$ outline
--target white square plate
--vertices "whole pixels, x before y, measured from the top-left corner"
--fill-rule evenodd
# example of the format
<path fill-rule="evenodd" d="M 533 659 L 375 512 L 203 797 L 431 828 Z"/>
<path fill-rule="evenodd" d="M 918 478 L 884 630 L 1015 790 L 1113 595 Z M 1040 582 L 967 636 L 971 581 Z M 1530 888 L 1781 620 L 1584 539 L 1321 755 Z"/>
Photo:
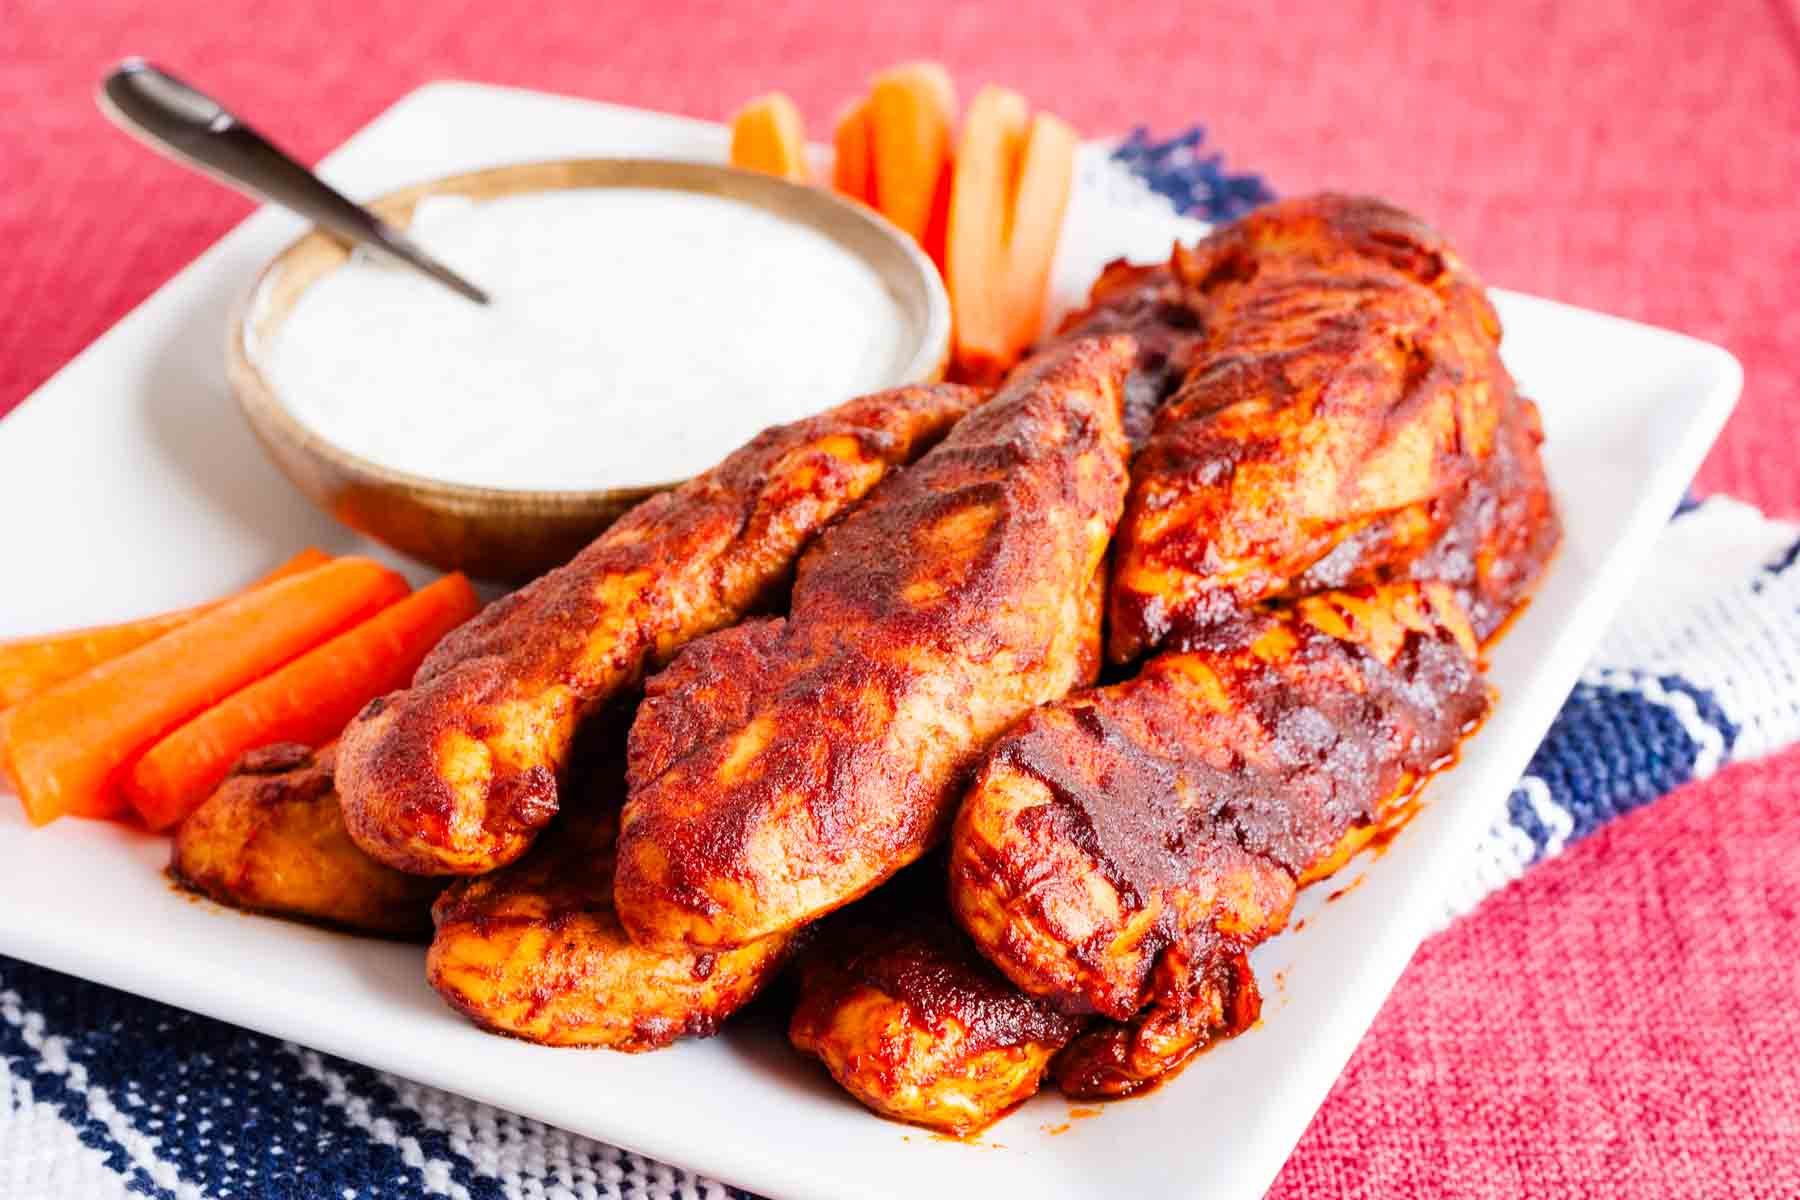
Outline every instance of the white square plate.
<path fill-rule="evenodd" d="M 970 1146 L 874 1119 L 772 1035 L 752 1029 L 643 1056 L 548 1049 L 481 1034 L 441 1005 L 423 981 L 422 951 L 229 912 L 177 894 L 163 878 L 167 840 L 75 820 L 33 832 L 11 800 L 0 804 L 0 951 L 437 1085 L 771 1195 L 810 1197 L 952 1195 L 1261 1195 L 1280 1167 L 1439 911 L 1446 884 L 1517 778 L 1737 397 L 1742 370 L 1724 350 L 1678 335 L 1528 297 L 1500 293 L 1507 361 L 1544 412 L 1549 467 L 1568 533 L 1544 588 L 1493 656 L 1500 706 L 1455 769 L 1431 786 L 1431 802 L 1377 862 L 1359 858 L 1341 880 L 1366 876 L 1334 904 L 1309 896 L 1306 925 L 1259 949 L 1255 966 L 1269 994 L 1261 1026 L 1203 1056 L 1169 1086 L 1069 1125 L 1069 1104 L 1054 1093 L 1039 1097 Z M 285 214 L 264 210 L 246 221 L 69 365 L 0 426 L 0 637 L 130 617 L 223 594 L 308 542 L 336 551 L 371 550 L 311 507 L 267 463 L 232 407 L 220 354 L 228 309 L 261 264 L 301 229 Z M 355 196 L 497 162 L 611 152 L 719 158 L 726 142 L 718 126 L 582 101 L 466 84 L 437 84 L 411 94 L 330 157 L 325 173 Z M 1092 276 L 1093 256 L 1064 263 L 1061 278 Z M 1148 252 L 1166 254 L 1167 226 L 1150 234 Z"/>

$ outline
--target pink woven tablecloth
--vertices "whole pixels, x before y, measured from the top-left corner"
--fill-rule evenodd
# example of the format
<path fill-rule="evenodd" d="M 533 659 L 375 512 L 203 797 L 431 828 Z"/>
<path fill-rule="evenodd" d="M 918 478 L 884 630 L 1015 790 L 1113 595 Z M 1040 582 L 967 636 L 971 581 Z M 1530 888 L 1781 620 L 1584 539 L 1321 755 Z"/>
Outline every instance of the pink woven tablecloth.
<path fill-rule="evenodd" d="M 1202 120 L 1236 165 L 1262 172 L 1284 194 L 1326 186 L 1381 192 L 1431 217 L 1490 281 L 1682 330 L 1729 346 L 1748 369 L 1744 402 L 1697 482 L 1792 517 L 1800 507 L 1800 2 L 1781 0 L 1396 5 L 1041 2 L 976 12 L 944 3 L 526 4 L 368 0 L 337 4 L 0 0 L 0 414 L 4 412 L 249 210 L 247 204 L 154 160 L 103 124 L 88 98 L 94 79 L 115 57 L 141 52 L 197 77 L 305 156 L 321 155 L 411 86 L 448 75 L 524 85 L 717 118 L 750 93 L 780 85 L 820 124 L 872 69 L 900 57 L 941 57 L 965 86 L 1004 80 L 1095 133 L 1143 122 L 1168 130 Z M 1276 1195 L 1800 1195 L 1800 752 L 1729 770 L 1618 822 L 1518 884 L 1423 949 L 1275 1187 Z M 7 586 L 29 586 L 28 564 L 0 566 Z"/>

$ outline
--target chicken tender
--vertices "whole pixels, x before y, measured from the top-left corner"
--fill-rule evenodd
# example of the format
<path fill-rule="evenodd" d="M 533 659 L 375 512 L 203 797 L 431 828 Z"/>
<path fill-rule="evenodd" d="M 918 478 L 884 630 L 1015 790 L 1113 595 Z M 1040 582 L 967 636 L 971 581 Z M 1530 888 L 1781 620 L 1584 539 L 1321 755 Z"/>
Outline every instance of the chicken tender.
<path fill-rule="evenodd" d="M 813 418 L 765 431 L 717 467 L 632 509 L 575 559 L 500 601 L 443 640 L 421 667 L 411 688 L 374 701 L 353 721 L 341 740 L 339 783 L 350 834 L 371 855 L 395 868 L 421 874 L 480 874 L 514 861 L 558 809 L 558 785 L 579 723 L 693 638 L 729 625 L 780 595 L 802 548 L 818 531 L 865 495 L 881 478 L 934 443 L 977 401 L 980 392 L 947 386 L 905 388 L 863 397 Z"/>
<path fill-rule="evenodd" d="M 1253 1022 L 1258 1003 L 1246 953 L 1285 924 L 1298 885 L 1356 829 L 1371 825 L 1444 762 L 1488 706 L 1472 631 L 1448 586 L 1407 583 L 1313 597 L 1246 618 L 1210 648 L 1158 655 L 1128 682 L 1080 693 L 1035 712 L 998 740 L 976 775 L 950 838 L 951 905 L 983 953 L 1021 988 L 1071 1014 L 1094 1013 L 1128 1024 L 1084 1034 L 1057 1067 L 1058 1083 L 1075 1095 L 1114 1095 L 1136 1090 L 1175 1067 L 1197 1048 Z"/>
<path fill-rule="evenodd" d="M 430 906 L 442 887 L 441 881 L 405 874 L 380 864 L 359 850 L 346 832 L 334 783 L 335 747 L 315 752 L 302 745 L 282 744 L 253 751 L 243 757 L 220 787 L 180 825 L 174 840 L 171 869 L 180 880 L 220 903 L 255 911 L 300 918 L 376 934 L 423 938 L 431 929 Z"/>
<path fill-rule="evenodd" d="M 961 1136 L 979 1130 L 1036 1093 L 1053 1057 L 1084 1024 L 1021 992 L 980 956 L 943 907 L 940 872 L 931 871 L 932 888 L 908 888 L 907 906 L 880 903 L 886 891 L 872 900 L 876 910 L 848 909 L 799 960 L 799 1000 L 789 1028 L 794 1047 L 819 1058 L 838 1082 L 860 1102 L 884 1116 Z"/>
<path fill-rule="evenodd" d="M 451 1006 L 485 1029 L 548 1045 L 601 1047 L 634 1052 L 660 1048 L 683 1036 L 710 1036 L 780 970 L 795 939 L 781 934 L 725 953 L 659 952 L 636 947 L 625 935 L 612 906 L 613 863 L 618 813 L 613 809 L 565 814 L 523 860 L 489 876 L 453 882 L 432 911 L 438 928 L 426 961 L 429 982 Z"/>
<path fill-rule="evenodd" d="M 1076 343 L 1035 359 L 916 465 L 886 483 L 822 537 L 800 562 L 790 617 L 740 626 L 695 643 L 650 682 L 629 738 L 629 782 L 615 887 L 620 917 L 634 939 L 648 946 L 720 948 L 744 944 L 809 922 L 865 893 L 923 854 L 946 834 L 965 771 L 995 735 L 1029 709 L 1093 678 L 1098 662 L 1100 588 L 1107 541 L 1124 499 L 1126 443 L 1120 424 L 1121 388 L 1136 353 L 1128 337 Z"/>
<path fill-rule="evenodd" d="M 1536 410 L 1520 398 L 1499 357 L 1500 324 L 1480 284 L 1443 240 L 1412 216 L 1377 200 L 1327 195 L 1272 204 L 1174 254 L 1168 268 L 1203 312 L 1205 338 L 1179 391 L 1158 411 L 1153 431 L 1134 464 L 1131 498 L 1119 530 L 1109 608 L 1109 656 L 1123 664 L 1162 644 L 1175 648 L 1266 598 L 1425 576 L 1410 569 L 1457 527 L 1464 535 L 1430 563 L 1434 577 L 1462 586 L 1484 636 L 1529 586 L 1558 537 L 1538 457 Z M 1482 579 L 1506 589 L 1489 605 L 1475 604 L 1478 556 L 1508 549 L 1517 577 L 1490 571 Z"/>
<path fill-rule="evenodd" d="M 1261 1013 L 1261 996 L 1244 950 L 1215 946 L 1196 954 L 1186 947 L 1171 947 L 1158 962 L 1151 989 L 1156 999 L 1138 1015 L 1125 1022 L 1099 1021 L 1080 1034 L 1052 1061 L 1050 1073 L 1060 1091 L 1072 1099 L 1114 1099 L 1147 1090 L 1181 1069 L 1199 1050 L 1253 1027 Z"/>

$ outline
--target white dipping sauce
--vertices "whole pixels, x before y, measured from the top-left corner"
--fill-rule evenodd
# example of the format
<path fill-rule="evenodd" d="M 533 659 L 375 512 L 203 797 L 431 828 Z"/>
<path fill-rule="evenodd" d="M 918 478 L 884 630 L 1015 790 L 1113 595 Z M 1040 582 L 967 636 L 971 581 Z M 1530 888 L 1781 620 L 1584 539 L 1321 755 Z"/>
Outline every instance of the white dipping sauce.
<path fill-rule="evenodd" d="M 269 345 L 253 347 L 259 367 L 297 419 L 340 447 L 389 468 L 458 483 L 508 488 L 573 489 L 666 482 L 704 471 L 767 425 L 796 419 L 893 381 L 907 351 L 903 312 L 870 265 L 820 232 L 742 203 L 678 190 L 599 188 L 529 194 L 481 202 L 435 197 L 418 205 L 410 232 L 429 252 L 489 292 L 492 304 L 478 307 L 411 270 L 359 253 L 307 288 Z"/>

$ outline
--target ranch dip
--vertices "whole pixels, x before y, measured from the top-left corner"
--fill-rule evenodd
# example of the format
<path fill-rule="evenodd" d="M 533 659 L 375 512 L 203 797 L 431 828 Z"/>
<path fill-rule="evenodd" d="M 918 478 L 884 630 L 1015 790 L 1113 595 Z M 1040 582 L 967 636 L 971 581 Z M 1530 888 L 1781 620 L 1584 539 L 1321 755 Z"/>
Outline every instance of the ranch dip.
<path fill-rule="evenodd" d="M 770 424 L 793 420 L 892 382 L 907 353 L 903 312 L 871 266 L 821 233 L 740 202 L 678 190 L 593 188 L 474 201 L 431 197 L 419 205 L 409 232 L 434 255 L 490 293 L 491 305 L 477 306 L 412 271 L 361 252 L 308 287 L 269 343 L 251 347 L 259 368 L 298 420 L 341 448 L 389 468 L 457 483 L 519 489 L 580 489 L 674 481 L 701 472 Z"/>

